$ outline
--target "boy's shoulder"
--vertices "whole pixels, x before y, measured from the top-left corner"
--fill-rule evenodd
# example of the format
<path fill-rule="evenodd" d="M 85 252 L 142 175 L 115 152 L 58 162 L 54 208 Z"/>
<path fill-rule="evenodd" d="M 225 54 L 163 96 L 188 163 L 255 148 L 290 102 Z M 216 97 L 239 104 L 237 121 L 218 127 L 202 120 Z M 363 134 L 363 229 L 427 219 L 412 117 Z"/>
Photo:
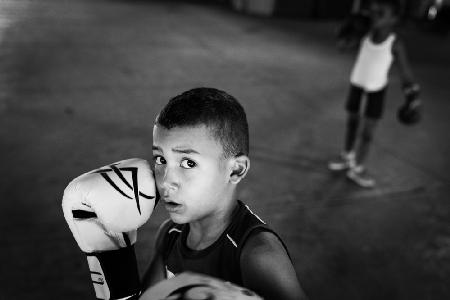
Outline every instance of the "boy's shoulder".
<path fill-rule="evenodd" d="M 241 260 L 247 262 L 251 260 L 263 262 L 268 259 L 274 259 L 276 260 L 281 257 L 290 259 L 290 256 L 288 252 L 287 248 L 281 238 L 273 231 L 261 231 L 252 235 L 248 238 L 242 251 Z"/>
<path fill-rule="evenodd" d="M 304 294 L 298 282 L 292 260 L 286 246 L 278 234 L 266 225 L 264 226 L 258 226 L 256 230 L 252 230 L 243 244 L 240 254 L 239 262 L 241 275 L 245 286 L 253 290 L 263 296 L 272 299 L 305 299 Z"/>
<path fill-rule="evenodd" d="M 279 235 L 261 218 L 251 210 L 249 206 L 239 201 L 243 212 L 240 216 L 237 216 L 237 222 L 238 228 L 234 231 L 238 238 L 237 242 L 239 253 L 243 255 L 246 253 L 252 255 L 257 253 L 262 254 L 280 250 L 289 256 L 287 248 Z"/>

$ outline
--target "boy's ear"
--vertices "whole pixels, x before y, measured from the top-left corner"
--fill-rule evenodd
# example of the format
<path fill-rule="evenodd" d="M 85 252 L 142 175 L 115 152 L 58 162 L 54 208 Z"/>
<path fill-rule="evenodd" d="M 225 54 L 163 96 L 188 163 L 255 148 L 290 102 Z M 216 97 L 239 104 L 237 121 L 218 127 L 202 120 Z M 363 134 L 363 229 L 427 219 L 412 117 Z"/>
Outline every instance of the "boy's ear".
<path fill-rule="evenodd" d="M 232 164 L 231 168 L 230 181 L 231 183 L 236 184 L 238 183 L 245 177 L 249 170 L 250 166 L 250 160 L 248 156 L 244 155 L 239 155 L 235 157 L 234 157 L 231 162 Z"/>

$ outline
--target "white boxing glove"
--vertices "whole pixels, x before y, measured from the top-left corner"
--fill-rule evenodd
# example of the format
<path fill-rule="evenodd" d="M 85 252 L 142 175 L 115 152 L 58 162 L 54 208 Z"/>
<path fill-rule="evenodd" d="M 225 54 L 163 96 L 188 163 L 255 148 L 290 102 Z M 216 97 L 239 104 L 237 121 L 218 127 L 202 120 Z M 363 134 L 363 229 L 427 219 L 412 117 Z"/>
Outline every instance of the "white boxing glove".
<path fill-rule="evenodd" d="M 97 299 L 126 299 L 138 295 L 140 291 L 140 283 L 134 247 L 137 237 L 137 229 L 148 220 L 157 202 L 157 193 L 153 173 L 147 161 L 142 159 L 134 158 L 121 161 L 84 174 L 71 181 L 64 191 L 62 206 L 65 218 L 79 247 L 86 254 Z"/>

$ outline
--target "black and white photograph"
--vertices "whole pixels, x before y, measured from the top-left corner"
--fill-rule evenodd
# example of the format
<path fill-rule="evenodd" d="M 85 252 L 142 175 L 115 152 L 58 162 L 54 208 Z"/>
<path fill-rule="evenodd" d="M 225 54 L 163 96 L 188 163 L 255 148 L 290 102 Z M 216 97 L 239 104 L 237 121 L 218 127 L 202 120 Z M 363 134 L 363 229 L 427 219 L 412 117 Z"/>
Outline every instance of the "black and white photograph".
<path fill-rule="evenodd" d="M 62 299 L 81 300 L 450 300 L 450 0 L 0 0 L 0 230 L 0 300 Z"/>

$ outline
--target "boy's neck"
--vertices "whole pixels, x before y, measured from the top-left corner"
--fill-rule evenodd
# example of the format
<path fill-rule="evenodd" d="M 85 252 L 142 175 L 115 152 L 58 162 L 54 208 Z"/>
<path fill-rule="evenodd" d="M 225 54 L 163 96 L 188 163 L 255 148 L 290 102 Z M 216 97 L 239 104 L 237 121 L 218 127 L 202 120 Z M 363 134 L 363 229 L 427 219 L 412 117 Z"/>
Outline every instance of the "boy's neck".
<path fill-rule="evenodd" d="M 228 205 L 220 210 L 216 211 L 213 215 L 208 216 L 203 219 L 193 222 L 189 223 L 190 228 L 188 236 L 186 241 L 187 245 L 190 249 L 197 250 L 201 250 L 206 248 L 214 243 L 220 236 L 228 226 L 231 222 L 232 217 L 233 213 L 237 206 L 237 202 L 234 198 L 232 201 L 229 201 Z"/>
<path fill-rule="evenodd" d="M 373 43 L 378 44 L 384 42 L 393 31 L 392 28 L 382 28 L 378 29 L 374 29 L 371 31 L 370 38 L 371 39 Z"/>

